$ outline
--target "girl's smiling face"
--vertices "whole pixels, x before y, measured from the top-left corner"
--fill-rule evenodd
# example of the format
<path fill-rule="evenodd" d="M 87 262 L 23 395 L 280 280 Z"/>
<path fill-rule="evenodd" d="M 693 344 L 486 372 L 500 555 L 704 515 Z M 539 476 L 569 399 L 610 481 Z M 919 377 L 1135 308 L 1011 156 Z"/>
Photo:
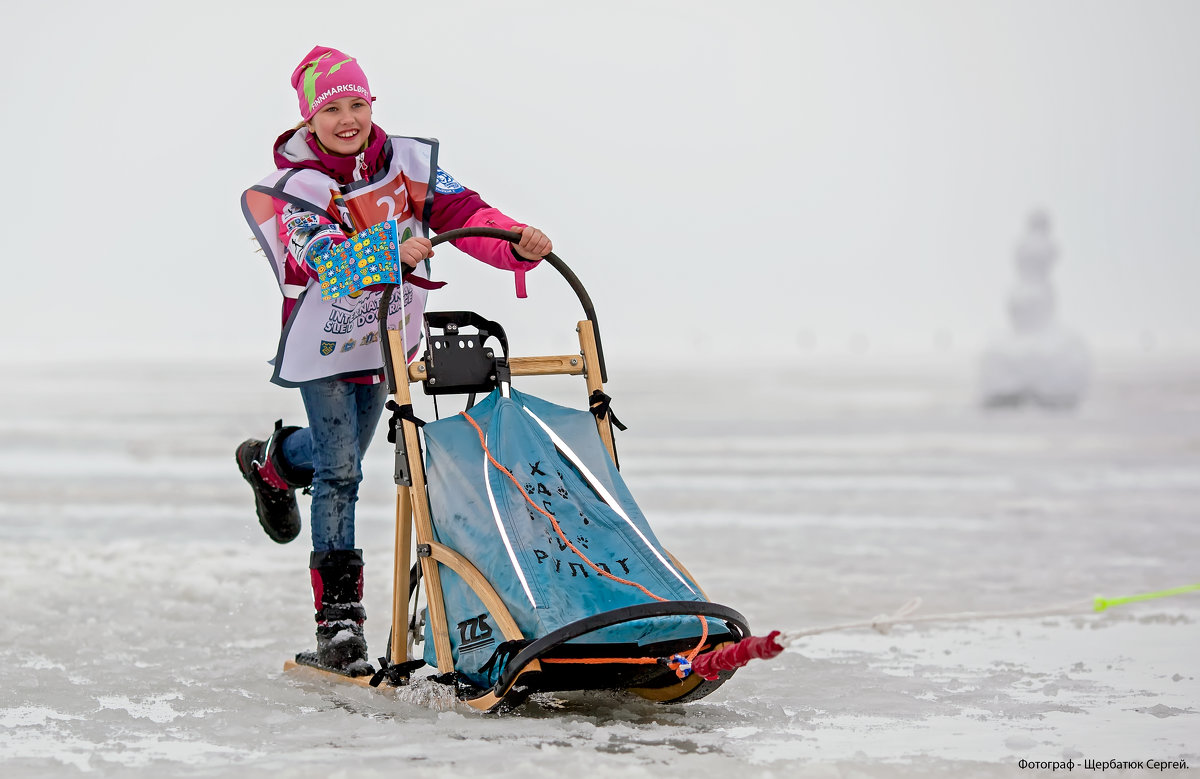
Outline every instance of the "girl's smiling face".
<path fill-rule="evenodd" d="M 372 110 L 370 101 L 358 96 L 351 96 L 331 101 L 321 108 L 307 123 L 308 128 L 315 133 L 320 144 L 329 152 L 341 155 L 355 155 L 364 148 L 368 140 L 372 123 Z"/>

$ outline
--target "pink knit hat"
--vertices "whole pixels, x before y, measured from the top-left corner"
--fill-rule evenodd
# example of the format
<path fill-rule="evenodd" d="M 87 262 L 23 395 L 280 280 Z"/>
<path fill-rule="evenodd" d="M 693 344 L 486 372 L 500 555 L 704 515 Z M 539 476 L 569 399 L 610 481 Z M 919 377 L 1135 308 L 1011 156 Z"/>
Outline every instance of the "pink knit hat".
<path fill-rule="evenodd" d="M 301 116 L 306 122 L 326 103 L 343 97 L 358 96 L 373 101 L 365 74 L 355 59 L 333 48 L 317 46 L 307 55 L 291 76 L 291 84 L 297 91 Z"/>

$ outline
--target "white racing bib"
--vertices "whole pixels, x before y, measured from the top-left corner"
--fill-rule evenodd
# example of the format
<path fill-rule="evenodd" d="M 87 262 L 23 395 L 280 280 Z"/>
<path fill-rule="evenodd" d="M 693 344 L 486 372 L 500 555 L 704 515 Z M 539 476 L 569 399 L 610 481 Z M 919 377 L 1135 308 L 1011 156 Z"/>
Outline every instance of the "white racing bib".
<path fill-rule="evenodd" d="M 437 142 L 430 139 L 391 137 L 391 162 L 373 177 L 340 188 L 332 178 L 314 169 L 278 170 L 242 194 L 243 212 L 276 275 L 282 295 L 299 299 L 282 331 L 274 363 L 273 382 L 283 386 L 296 386 L 322 379 L 376 375 L 383 367 L 380 339 L 379 308 L 383 292 L 368 291 L 323 301 L 319 283 L 311 279 L 303 286 L 285 283 L 286 250 L 278 236 L 276 200 L 342 223 L 333 204 L 333 192 L 339 192 L 357 230 L 388 220 L 397 221 L 397 233 L 428 236 L 428 218 L 436 185 Z M 389 328 L 402 330 L 406 357 L 410 362 L 419 350 L 422 318 L 427 290 L 406 283 L 394 291 L 388 315 Z M 429 279 L 429 265 L 425 261 L 412 274 Z"/>

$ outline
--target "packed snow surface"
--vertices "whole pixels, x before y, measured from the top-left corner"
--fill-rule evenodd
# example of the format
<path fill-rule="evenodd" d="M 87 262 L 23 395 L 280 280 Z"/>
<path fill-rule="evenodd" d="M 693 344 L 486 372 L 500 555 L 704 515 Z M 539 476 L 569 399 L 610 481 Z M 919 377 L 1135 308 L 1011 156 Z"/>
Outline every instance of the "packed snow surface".
<path fill-rule="evenodd" d="M 566 776 L 823 776 L 1026 775 L 1018 761 L 1182 760 L 1200 766 L 1200 593 L 1124 606 L 1105 613 L 900 627 L 816 635 L 774 660 L 755 662 L 702 702 L 669 707 L 613 696 L 545 695 L 507 716 L 478 715 L 427 679 L 391 695 L 281 672 L 283 660 L 314 643 L 305 539 L 279 547 L 262 534 L 231 453 L 242 437 L 266 434 L 275 418 L 301 421 L 298 393 L 270 387 L 260 366 L 85 366 L 7 370 L 0 392 L 0 775 L 19 776 Z M 972 367 L 801 366 L 738 375 L 612 369 L 614 408 L 631 429 L 618 437 L 623 471 L 658 535 L 715 599 L 746 614 L 755 633 L 869 619 L 920 596 L 923 613 L 1005 610 L 1162 589 L 1200 582 L 1200 362 L 1109 363 L 1099 360 L 1091 396 L 1074 412 L 975 408 Z M 388 633 L 392 526 L 391 453 L 381 433 L 368 457 L 357 543 L 367 551 L 367 637 L 377 657 Z M 532 380 L 519 386 L 555 400 L 582 400 L 555 380 Z"/>

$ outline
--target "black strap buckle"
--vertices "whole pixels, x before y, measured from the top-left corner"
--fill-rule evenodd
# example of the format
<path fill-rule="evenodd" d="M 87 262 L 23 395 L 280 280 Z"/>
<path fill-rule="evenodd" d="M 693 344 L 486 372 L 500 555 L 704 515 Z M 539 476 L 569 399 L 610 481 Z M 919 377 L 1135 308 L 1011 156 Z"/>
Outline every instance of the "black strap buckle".
<path fill-rule="evenodd" d="M 390 664 L 385 657 L 379 658 L 380 668 L 372 677 L 369 683 L 371 687 L 378 687 L 385 679 L 390 686 L 397 687 L 407 684 L 412 672 L 426 665 L 425 660 L 413 660 L 396 664 Z"/>

